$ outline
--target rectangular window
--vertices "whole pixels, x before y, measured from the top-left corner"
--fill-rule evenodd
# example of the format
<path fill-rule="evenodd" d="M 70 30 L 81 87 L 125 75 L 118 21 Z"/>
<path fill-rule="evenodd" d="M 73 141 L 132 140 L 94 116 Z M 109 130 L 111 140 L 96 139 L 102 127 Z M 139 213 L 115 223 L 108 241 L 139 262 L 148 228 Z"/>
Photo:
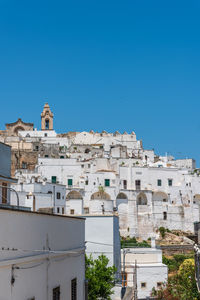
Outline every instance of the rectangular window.
<path fill-rule="evenodd" d="M 65 213 L 64 208 L 63 206 L 62 208 L 62 214 L 64 214 Z"/>
<path fill-rule="evenodd" d="M 50 156 L 46 154 L 44 157 L 47 158 Z"/>
<path fill-rule="evenodd" d="M 89 208 L 87 207 L 84 208 L 84 213 L 87 214 L 89 214 Z"/>
<path fill-rule="evenodd" d="M 58 182 L 57 181 L 57 177 L 56 176 L 52 176 L 51 178 L 51 182 L 54 183 Z"/>
<path fill-rule="evenodd" d="M 61 193 L 59 192 L 57 192 L 57 199 L 61 199 Z"/>
<path fill-rule="evenodd" d="M 60 209 L 61 208 L 57 207 L 57 213 L 60 213 Z"/>
<path fill-rule="evenodd" d="M 110 179 L 105 179 L 105 186 L 108 187 L 110 186 Z"/>
<path fill-rule="evenodd" d="M 7 203 L 7 183 L 2 183 L 2 203 L 5 204 Z"/>
<path fill-rule="evenodd" d="M 81 168 L 84 168 L 84 164 L 83 165 L 82 163 Z"/>
<path fill-rule="evenodd" d="M 87 179 L 85 182 L 85 185 L 88 185 L 89 181 Z"/>
<path fill-rule="evenodd" d="M 22 162 L 22 169 L 27 169 L 27 163 L 26 162 Z"/>
<path fill-rule="evenodd" d="M 60 300 L 60 286 L 59 286 L 53 289 L 53 299 L 51 300 Z"/>
<path fill-rule="evenodd" d="M 127 189 L 127 180 L 123 180 L 123 188 L 126 189 Z"/>
<path fill-rule="evenodd" d="M 74 211 L 75 213 L 74 209 L 70 209 L 70 214 L 73 215 L 74 215 Z"/>
<path fill-rule="evenodd" d="M 146 288 L 146 282 L 141 282 L 141 288 Z"/>
<path fill-rule="evenodd" d="M 139 180 L 135 180 L 135 186 L 136 190 L 140 190 L 141 188 L 141 181 Z"/>
<path fill-rule="evenodd" d="M 162 186 L 162 181 L 163 180 L 159 179 L 157 181 L 157 186 Z"/>
<path fill-rule="evenodd" d="M 163 220 L 167 220 L 167 212 L 163 212 Z"/>
<path fill-rule="evenodd" d="M 72 186 L 73 184 L 73 179 L 68 179 L 68 186 Z"/>
<path fill-rule="evenodd" d="M 71 280 L 71 300 L 77 300 L 77 279 L 75 278 Z"/>
<path fill-rule="evenodd" d="M 168 186 L 172 186 L 173 182 L 173 180 L 172 179 L 168 179 Z"/>

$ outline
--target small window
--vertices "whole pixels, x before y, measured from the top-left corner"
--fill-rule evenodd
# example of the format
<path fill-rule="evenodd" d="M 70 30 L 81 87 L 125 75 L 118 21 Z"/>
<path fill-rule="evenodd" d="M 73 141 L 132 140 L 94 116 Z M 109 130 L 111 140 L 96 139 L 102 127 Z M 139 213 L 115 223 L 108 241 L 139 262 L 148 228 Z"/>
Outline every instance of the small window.
<path fill-rule="evenodd" d="M 62 209 L 62 214 L 65 214 L 65 211 L 63 206 Z"/>
<path fill-rule="evenodd" d="M 61 193 L 59 192 L 57 192 L 57 199 L 61 199 Z"/>
<path fill-rule="evenodd" d="M 168 179 L 168 186 L 172 186 L 173 182 L 173 180 L 172 179 Z"/>
<path fill-rule="evenodd" d="M 73 184 L 73 179 L 68 179 L 68 186 L 72 186 Z"/>
<path fill-rule="evenodd" d="M 90 168 L 90 166 L 92 165 L 88 164 L 88 168 Z"/>
<path fill-rule="evenodd" d="M 163 220 L 167 220 L 167 212 L 163 212 Z"/>
<path fill-rule="evenodd" d="M 60 211 L 60 208 L 58 206 L 57 208 L 57 212 L 59 215 Z"/>
<path fill-rule="evenodd" d="M 39 145 L 35 146 L 35 151 L 38 151 L 39 150 L 39 146 L 37 146 Z"/>
<path fill-rule="evenodd" d="M 47 137 L 49 135 L 46 133 L 45 132 L 44 137 Z"/>
<path fill-rule="evenodd" d="M 70 214 L 73 215 L 74 215 L 75 212 L 74 209 L 70 209 Z"/>
<path fill-rule="evenodd" d="M 167 201 L 166 197 L 164 200 L 163 198 L 163 202 L 167 202 Z"/>
<path fill-rule="evenodd" d="M 163 180 L 159 179 L 157 181 L 157 186 L 162 186 L 162 181 Z"/>
<path fill-rule="evenodd" d="M 87 179 L 85 182 L 85 185 L 88 185 L 89 181 Z"/>
<path fill-rule="evenodd" d="M 162 282 L 157 282 L 157 286 L 159 289 L 162 285 Z"/>
<path fill-rule="evenodd" d="M 77 279 L 75 278 L 71 280 L 71 300 L 77 300 Z"/>
<path fill-rule="evenodd" d="M 84 209 L 84 214 L 89 214 L 89 209 L 90 208 L 86 207 Z"/>
<path fill-rule="evenodd" d="M 46 119 L 45 122 L 45 129 L 49 130 L 49 119 Z"/>
<path fill-rule="evenodd" d="M 22 169 L 27 169 L 27 163 L 26 162 L 22 162 Z"/>
<path fill-rule="evenodd" d="M 60 156 L 60 159 L 64 159 L 64 156 Z"/>
<path fill-rule="evenodd" d="M 110 179 L 105 179 L 105 186 L 108 187 L 110 186 Z"/>
<path fill-rule="evenodd" d="M 56 176 L 52 176 L 51 178 L 51 182 L 54 183 L 58 182 L 57 181 L 57 177 Z"/>
<path fill-rule="evenodd" d="M 59 286 L 55 288 L 53 290 L 53 300 L 60 300 L 60 286 Z"/>
<path fill-rule="evenodd" d="M 127 180 L 123 180 L 123 188 L 126 189 L 127 189 Z"/>
<path fill-rule="evenodd" d="M 50 156 L 46 154 L 44 157 L 47 158 Z"/>
<path fill-rule="evenodd" d="M 52 194 L 52 191 L 48 191 L 48 194 Z"/>
<path fill-rule="evenodd" d="M 141 282 L 141 288 L 146 288 L 146 282 Z"/>
<path fill-rule="evenodd" d="M 141 188 L 141 181 L 139 180 L 135 180 L 135 184 L 136 190 L 140 190 Z"/>
<path fill-rule="evenodd" d="M 82 163 L 81 168 L 84 168 L 84 164 L 83 165 Z"/>

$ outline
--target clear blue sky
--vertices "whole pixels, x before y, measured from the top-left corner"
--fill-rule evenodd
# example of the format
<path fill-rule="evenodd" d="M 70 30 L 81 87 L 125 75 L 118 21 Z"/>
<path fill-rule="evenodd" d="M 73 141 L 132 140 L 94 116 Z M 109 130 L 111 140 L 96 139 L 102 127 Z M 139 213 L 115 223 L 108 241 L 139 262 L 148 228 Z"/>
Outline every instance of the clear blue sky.
<path fill-rule="evenodd" d="M 3 129 L 6 122 L 13 122 L 19 117 L 28 122 L 34 122 L 36 128 L 40 128 L 40 113 L 47 97 L 55 116 L 55 131 L 62 132 L 80 130 L 109 131 L 135 131 L 138 138 L 143 140 L 144 147 L 149 149 L 154 148 L 159 155 L 167 152 L 178 157 L 193 157 L 200 161 L 200 19 L 200 1 L 164 1 L 134 0 L 114 1 L 110 0 L 74 1 L 54 1 L 48 0 L 20 1 L 0 0 L 0 89 L 1 109 L 0 128 Z"/>

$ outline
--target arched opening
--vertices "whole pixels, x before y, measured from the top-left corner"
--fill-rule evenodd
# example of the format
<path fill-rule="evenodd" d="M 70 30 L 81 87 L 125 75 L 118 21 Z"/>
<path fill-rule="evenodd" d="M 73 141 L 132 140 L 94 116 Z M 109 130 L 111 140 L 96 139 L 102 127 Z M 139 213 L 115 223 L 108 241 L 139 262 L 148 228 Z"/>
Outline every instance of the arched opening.
<path fill-rule="evenodd" d="M 137 197 L 137 205 L 147 205 L 147 198 L 145 194 L 144 193 L 140 193 Z"/>
<path fill-rule="evenodd" d="M 78 215 L 83 213 L 83 198 L 79 191 L 71 191 L 67 194 L 66 199 L 66 211 L 71 214 L 76 214 Z"/>
<path fill-rule="evenodd" d="M 21 126 L 17 126 L 14 131 L 15 134 L 18 134 L 19 131 L 24 131 L 24 128 Z"/>
<path fill-rule="evenodd" d="M 127 199 L 127 198 L 126 194 L 120 192 L 117 196 L 116 200 L 117 199 Z"/>
<path fill-rule="evenodd" d="M 85 148 L 85 152 L 86 154 L 91 152 L 91 150 L 87 148 L 86 150 Z"/>
<path fill-rule="evenodd" d="M 67 200 L 77 199 L 81 199 L 82 200 L 83 199 L 81 194 L 79 193 L 81 192 L 75 191 L 70 191 L 66 197 Z"/>
<path fill-rule="evenodd" d="M 100 190 L 99 192 L 93 193 L 91 196 L 91 200 L 110 200 L 111 199 L 109 195 L 110 194 L 105 193 L 107 192 L 102 191 L 102 193 Z"/>
<path fill-rule="evenodd" d="M 153 201 L 158 201 L 163 203 L 167 203 L 168 201 L 168 196 L 165 192 L 157 191 L 159 192 L 154 192 L 153 195 Z"/>
<path fill-rule="evenodd" d="M 119 224 L 120 234 L 124 236 L 125 235 L 127 235 L 128 221 L 128 199 L 126 194 L 121 192 L 117 195 L 116 200 L 116 204 L 119 216 Z"/>
<path fill-rule="evenodd" d="M 49 128 L 49 119 L 45 119 L 45 129 L 48 130 Z"/>
<path fill-rule="evenodd" d="M 101 191 L 92 194 L 91 196 L 91 200 L 89 206 L 90 213 L 99 214 L 109 213 L 113 213 L 113 199 L 112 201 L 110 195 L 105 192 L 100 190 Z"/>

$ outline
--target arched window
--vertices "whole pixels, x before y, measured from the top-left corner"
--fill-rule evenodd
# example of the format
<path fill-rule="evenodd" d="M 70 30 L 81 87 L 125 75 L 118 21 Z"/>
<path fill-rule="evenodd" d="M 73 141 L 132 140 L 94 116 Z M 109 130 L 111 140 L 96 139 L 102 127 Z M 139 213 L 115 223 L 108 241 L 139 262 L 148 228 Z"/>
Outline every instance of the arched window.
<path fill-rule="evenodd" d="M 147 205 L 147 198 L 145 194 L 144 193 L 140 193 L 137 198 L 137 204 L 140 205 Z"/>
<path fill-rule="evenodd" d="M 45 129 L 48 130 L 49 128 L 49 119 L 45 119 Z"/>
<path fill-rule="evenodd" d="M 87 148 L 86 150 L 85 148 L 85 153 L 87 154 L 88 152 L 89 154 L 91 150 Z"/>

